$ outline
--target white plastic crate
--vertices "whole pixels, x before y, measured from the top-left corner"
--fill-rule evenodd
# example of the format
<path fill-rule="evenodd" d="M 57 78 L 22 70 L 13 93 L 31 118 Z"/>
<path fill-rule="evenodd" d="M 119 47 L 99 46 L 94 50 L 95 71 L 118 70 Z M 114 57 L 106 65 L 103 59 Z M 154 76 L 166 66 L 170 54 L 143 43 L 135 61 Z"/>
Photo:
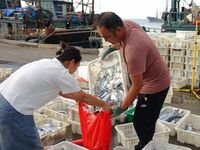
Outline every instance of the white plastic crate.
<path fill-rule="evenodd" d="M 114 102 L 115 104 L 116 105 L 112 105 L 112 108 L 119 106 L 122 102 L 127 94 L 127 86 L 129 82 L 128 78 L 125 64 L 123 58 L 120 53 L 119 51 L 115 51 L 106 56 L 108 57 L 106 57 L 103 61 L 99 58 L 92 61 L 88 63 L 89 81 L 89 89 L 91 94 L 96 96 L 103 100 L 107 101 L 108 102 Z M 98 91 L 98 88 L 102 90 L 105 89 L 110 93 L 103 97 L 109 97 L 104 99 L 99 96 L 100 94 L 96 92 Z M 116 91 L 116 89 L 118 88 L 114 87 L 116 81 L 118 82 L 121 88 L 120 92 Z M 114 96 L 115 94 L 115 100 L 114 100 L 111 98 L 112 92 Z M 111 77 L 107 80 L 105 79 L 103 78 L 108 78 L 106 77 Z M 116 96 L 116 93 L 121 94 L 118 96 Z M 109 79 L 113 77 L 113 79 L 109 80 Z M 118 74 L 118 76 L 114 76 L 117 74 Z M 101 86 L 103 87 L 99 88 L 101 84 Z M 114 73 L 115 75 L 112 74 Z M 113 81 L 115 82 L 110 82 Z"/>
<path fill-rule="evenodd" d="M 200 86 L 200 78 L 199 80 L 195 79 L 194 82 L 194 86 L 199 88 Z M 188 80 L 188 85 L 192 85 L 192 79 L 190 77 Z"/>
<path fill-rule="evenodd" d="M 156 141 L 151 141 L 142 149 L 145 150 L 191 150 L 190 148 L 182 146 L 171 144 L 162 142 L 158 141 L 160 142 Z"/>
<path fill-rule="evenodd" d="M 177 88 L 178 89 L 183 87 L 187 85 L 188 85 L 188 78 L 175 76 L 171 76 L 171 85 L 173 88 Z"/>
<path fill-rule="evenodd" d="M 185 64 L 185 71 L 187 71 L 192 72 L 193 70 L 193 64 Z M 200 64 L 196 63 L 195 71 L 198 72 L 200 72 Z"/>
<path fill-rule="evenodd" d="M 170 62 L 180 63 L 184 63 L 185 61 L 185 57 L 184 56 L 180 56 L 174 55 L 175 56 L 171 55 L 170 58 Z"/>
<path fill-rule="evenodd" d="M 12 72 L 12 68 L 0 68 L 0 82 L 4 81 L 6 79 L 10 76 Z"/>
<path fill-rule="evenodd" d="M 48 111 L 46 110 L 44 110 L 44 113 L 50 117 L 51 117 L 57 120 L 62 121 L 70 125 L 69 121 L 68 120 L 70 116 L 71 112 L 70 108 L 69 107 L 77 104 L 70 102 L 69 102 L 65 100 L 59 100 L 54 103 L 46 106 L 43 107 L 47 109 L 51 111 L 46 112 Z M 63 114 L 62 112 L 63 110 Z"/>
<path fill-rule="evenodd" d="M 81 122 L 73 121 L 69 119 L 69 121 L 71 124 L 72 129 L 72 133 L 82 135 L 80 123 Z"/>
<path fill-rule="evenodd" d="M 183 69 L 170 69 L 170 75 L 173 76 L 183 77 L 184 76 L 184 72 Z"/>
<path fill-rule="evenodd" d="M 186 49 L 186 57 L 194 57 L 194 49 L 193 48 L 191 49 Z M 196 57 L 199 58 L 200 56 L 200 49 L 197 49 L 196 53 Z"/>
<path fill-rule="evenodd" d="M 183 71 L 184 67 L 184 64 L 182 63 L 169 62 L 169 68 L 172 69 L 182 69 Z"/>
<path fill-rule="evenodd" d="M 184 76 L 187 78 L 192 78 L 192 72 L 188 71 L 184 71 Z M 197 80 L 200 79 L 200 72 L 195 72 L 194 80 L 195 79 Z"/>
<path fill-rule="evenodd" d="M 114 150 L 131 150 L 129 149 L 128 149 L 122 146 L 118 146 L 113 149 Z"/>
<path fill-rule="evenodd" d="M 70 120 L 78 122 L 80 122 L 79 114 L 78 109 L 78 104 L 70 106 L 69 105 L 70 115 Z"/>
<path fill-rule="evenodd" d="M 169 55 L 161 55 L 161 56 L 166 63 L 168 63 Z"/>
<path fill-rule="evenodd" d="M 185 49 L 178 49 L 170 48 L 170 55 L 173 56 L 185 56 Z"/>
<path fill-rule="evenodd" d="M 134 146 L 138 144 L 139 140 L 139 138 L 137 136 L 136 132 L 134 128 L 133 123 L 125 123 L 127 124 L 116 125 L 115 128 L 117 130 L 118 142 L 119 143 L 120 143 L 126 148 L 134 148 Z M 169 137 L 170 129 L 161 123 L 162 122 L 157 121 L 156 126 L 155 133 L 153 137 L 154 140 L 158 141 L 162 141 L 167 142 L 169 141 Z"/>
<path fill-rule="evenodd" d="M 182 51 L 182 50 L 186 48 L 185 40 L 182 40 L 174 38 L 175 39 L 171 40 L 170 45 L 171 49 L 178 50 Z M 180 55 L 179 53 L 178 55 Z"/>
<path fill-rule="evenodd" d="M 194 61 L 194 57 L 185 57 L 185 62 L 186 64 L 190 64 L 193 65 Z M 196 58 L 196 64 L 200 64 L 200 58 Z"/>
<path fill-rule="evenodd" d="M 175 127 L 180 124 L 180 122 L 186 118 L 190 113 L 191 111 L 189 110 L 177 108 L 175 107 L 167 106 L 163 108 L 160 113 L 160 116 L 164 114 L 166 114 L 174 111 L 178 109 L 179 109 L 180 112 L 183 112 L 183 117 L 178 121 L 174 124 L 163 120 L 159 119 L 162 123 L 171 129 L 170 135 L 173 136 L 177 135 L 176 134 L 176 132 Z"/>
<path fill-rule="evenodd" d="M 182 143 L 185 143 L 195 145 L 196 147 L 200 147 L 200 133 L 193 132 L 191 131 L 185 130 L 187 124 L 192 124 L 192 127 L 197 129 L 200 130 L 200 116 L 192 114 L 190 114 L 183 120 L 182 120 L 180 124 L 176 127 L 177 133 L 177 140 Z"/>
<path fill-rule="evenodd" d="M 75 144 L 71 142 L 66 141 L 62 141 L 64 142 L 61 142 L 55 145 L 48 147 L 47 150 L 90 150 L 86 148 Z"/>
<path fill-rule="evenodd" d="M 194 39 L 192 40 L 187 40 L 185 43 L 186 49 L 189 49 L 193 50 L 194 48 L 195 43 Z M 200 48 L 200 41 L 198 39 L 197 44 L 197 50 L 199 50 Z"/>
<path fill-rule="evenodd" d="M 40 136 L 40 138 L 44 146 L 54 145 L 55 144 L 65 139 L 67 135 L 67 124 L 63 122 L 50 118 L 47 118 L 44 120 L 37 121 L 36 126 L 38 128 L 43 125 L 46 124 L 50 124 L 56 127 L 58 127 L 57 129 L 50 132 L 48 132 Z"/>
<path fill-rule="evenodd" d="M 177 29 L 176 34 L 176 38 L 181 39 L 188 39 L 186 40 L 190 39 L 188 40 L 192 39 L 193 40 L 195 35 L 195 31 L 178 31 Z"/>
<path fill-rule="evenodd" d="M 158 49 L 161 55 L 168 55 L 169 53 L 169 47 L 158 47 Z"/>

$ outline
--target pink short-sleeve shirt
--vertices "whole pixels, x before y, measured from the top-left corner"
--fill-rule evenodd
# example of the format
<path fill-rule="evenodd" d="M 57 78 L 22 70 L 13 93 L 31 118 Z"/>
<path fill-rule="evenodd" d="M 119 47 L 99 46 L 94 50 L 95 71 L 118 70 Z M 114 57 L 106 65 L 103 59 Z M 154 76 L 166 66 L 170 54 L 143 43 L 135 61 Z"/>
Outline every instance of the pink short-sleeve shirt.
<path fill-rule="evenodd" d="M 129 76 L 142 74 L 143 76 L 143 86 L 140 92 L 140 93 L 145 94 L 151 94 L 159 92 L 163 90 L 169 86 L 170 84 L 170 76 L 168 68 L 166 64 L 160 55 L 160 54 L 157 48 L 154 43 L 151 39 L 136 23 L 129 21 L 124 21 L 125 26 L 128 28 L 128 32 L 126 34 L 126 40 L 122 43 L 123 47 L 121 50 L 123 51 L 124 58 L 127 65 Z"/>

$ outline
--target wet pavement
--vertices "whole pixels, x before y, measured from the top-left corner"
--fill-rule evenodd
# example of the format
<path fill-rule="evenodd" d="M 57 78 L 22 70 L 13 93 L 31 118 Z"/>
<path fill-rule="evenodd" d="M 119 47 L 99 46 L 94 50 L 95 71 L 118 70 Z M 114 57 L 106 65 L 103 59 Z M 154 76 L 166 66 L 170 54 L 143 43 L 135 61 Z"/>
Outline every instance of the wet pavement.
<path fill-rule="evenodd" d="M 13 68 L 13 72 L 19 68 L 21 66 L 29 62 L 43 58 L 53 58 L 55 55 L 56 50 L 48 49 L 31 48 L 14 46 L 12 45 L 8 45 L 0 43 L 0 54 L 1 52 L 0 59 L 0 67 L 9 67 Z M 189 93 L 174 92 L 174 95 L 173 95 L 171 104 L 165 104 L 171 106 L 190 110 L 192 112 L 191 113 L 195 114 L 200 115 L 200 102 L 193 94 Z M 193 150 L 199 150 L 200 148 L 196 148 L 195 146 L 186 144 L 181 144 L 181 143 L 177 141 L 177 137 L 171 137 L 170 135 L 169 143 L 190 147 Z M 70 140 L 80 139 L 81 137 L 82 136 L 76 134 L 72 134 L 71 129 L 71 127 L 68 127 L 68 131 L 67 140 L 72 141 Z M 113 126 L 112 133 L 112 142 L 111 147 L 113 148 L 119 145 L 117 141 L 117 133 Z M 94 59 L 98 57 L 98 55 L 96 54 L 83 54 L 83 61 L 89 61 Z M 119 123 L 117 122 L 117 124 L 121 124 Z"/>

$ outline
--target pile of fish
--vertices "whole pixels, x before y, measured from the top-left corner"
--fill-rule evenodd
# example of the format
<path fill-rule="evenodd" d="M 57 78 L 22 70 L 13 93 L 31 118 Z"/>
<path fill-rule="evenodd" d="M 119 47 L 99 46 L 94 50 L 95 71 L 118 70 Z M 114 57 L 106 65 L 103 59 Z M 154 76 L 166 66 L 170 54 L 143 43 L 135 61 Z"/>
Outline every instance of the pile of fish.
<path fill-rule="evenodd" d="M 57 111 L 57 112 L 67 115 L 69 115 L 69 111 L 61 109 L 55 111 Z"/>
<path fill-rule="evenodd" d="M 194 128 L 192 124 L 188 123 L 186 126 L 185 130 L 193 132 L 200 134 L 200 129 Z"/>
<path fill-rule="evenodd" d="M 40 137 L 42 137 L 47 134 L 58 130 L 61 128 L 59 127 L 49 123 L 47 123 L 37 128 L 39 133 Z"/>
<path fill-rule="evenodd" d="M 118 64 L 112 66 L 105 69 L 102 69 L 99 73 L 97 78 L 96 83 L 94 86 L 94 95 L 99 98 L 113 105 L 116 105 L 120 103 L 125 97 L 122 81 L 122 73 L 119 66 L 119 63 L 116 63 Z"/>
<path fill-rule="evenodd" d="M 160 120 L 165 120 L 163 121 L 169 122 L 175 124 L 185 115 L 184 111 L 180 109 L 174 109 L 173 111 L 164 113 L 163 114 L 161 113 L 159 117 Z"/>

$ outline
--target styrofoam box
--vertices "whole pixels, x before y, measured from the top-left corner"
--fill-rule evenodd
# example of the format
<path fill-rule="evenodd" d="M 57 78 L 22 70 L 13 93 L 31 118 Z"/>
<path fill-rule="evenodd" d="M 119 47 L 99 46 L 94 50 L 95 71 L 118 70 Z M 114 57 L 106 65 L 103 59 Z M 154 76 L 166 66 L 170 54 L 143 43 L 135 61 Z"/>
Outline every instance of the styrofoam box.
<path fill-rule="evenodd" d="M 48 147 L 47 150 L 90 150 L 84 147 L 82 147 L 71 142 L 66 141 L 62 141 L 64 142 L 61 142 L 53 146 Z"/>
<path fill-rule="evenodd" d="M 139 141 L 139 139 L 134 128 L 133 123 L 125 123 L 127 124 L 116 125 L 115 128 L 117 131 L 118 143 L 121 143 L 125 148 L 129 148 L 133 149 L 135 145 L 137 145 Z M 157 121 L 156 126 L 155 133 L 153 137 L 153 139 L 157 141 L 157 140 L 167 142 L 169 141 L 169 134 L 171 130 L 160 122 L 161 121 Z"/>
<path fill-rule="evenodd" d="M 72 129 L 72 133 L 82 135 L 81 129 L 80 122 L 74 121 L 69 119 L 69 121 L 71 124 Z"/>
<path fill-rule="evenodd" d="M 154 149 L 159 150 L 191 150 L 190 148 L 177 145 L 166 143 L 162 142 L 158 141 L 160 142 L 156 141 L 151 141 L 141 150 L 156 150 Z"/>
<path fill-rule="evenodd" d="M 178 49 L 170 48 L 170 55 L 179 56 L 185 56 L 185 49 Z"/>
<path fill-rule="evenodd" d="M 49 106 L 45 106 L 43 107 L 51 111 L 51 113 L 47 113 L 46 115 L 48 115 L 48 116 L 60 121 L 62 121 L 70 125 L 69 121 L 68 120 L 70 116 L 71 112 L 70 108 L 68 107 L 75 105 L 76 105 L 76 104 L 69 102 L 65 100 L 59 100 L 54 103 L 52 104 L 47 105 Z M 63 110 L 67 112 L 67 114 L 64 114 L 57 111 L 59 110 Z"/>
<path fill-rule="evenodd" d="M 190 114 L 183 120 L 182 120 L 180 124 L 176 127 L 177 133 L 177 140 L 182 143 L 185 143 L 195 145 L 196 147 L 200 147 L 200 133 L 196 133 L 191 131 L 185 130 L 187 124 L 192 124 L 192 127 L 197 129 L 200 130 L 200 116 L 194 114 Z"/>
<path fill-rule="evenodd" d="M 170 75 L 172 76 L 176 76 L 183 77 L 184 76 L 184 72 L 183 69 L 170 69 Z"/>
<path fill-rule="evenodd" d="M 176 132 L 175 127 L 183 120 L 192 112 L 189 110 L 177 108 L 175 107 L 167 106 L 165 107 L 161 110 L 160 115 L 172 112 L 173 111 L 179 109 L 181 111 L 183 111 L 183 115 L 184 114 L 182 118 L 174 124 L 163 120 L 158 119 L 162 122 L 162 123 L 171 129 L 170 135 L 173 136 L 177 135 L 176 134 Z"/>

